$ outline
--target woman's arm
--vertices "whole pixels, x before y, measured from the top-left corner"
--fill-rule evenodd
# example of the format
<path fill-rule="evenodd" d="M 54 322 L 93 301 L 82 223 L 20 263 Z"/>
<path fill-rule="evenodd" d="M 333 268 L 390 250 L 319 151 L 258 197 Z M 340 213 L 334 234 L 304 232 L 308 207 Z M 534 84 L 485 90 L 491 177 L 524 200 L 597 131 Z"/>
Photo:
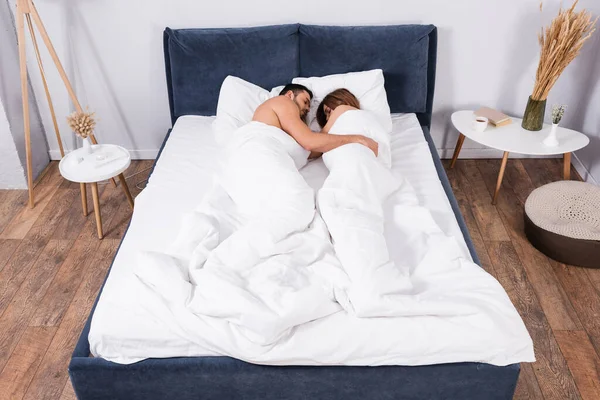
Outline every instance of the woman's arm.
<path fill-rule="evenodd" d="M 299 113 L 296 105 L 292 102 L 281 102 L 275 111 L 279 119 L 280 124 L 283 130 L 295 139 L 303 148 L 312 152 L 317 152 L 324 153 L 346 144 L 357 143 L 364 145 L 369 148 L 377 155 L 378 149 L 378 144 L 373 140 L 362 135 L 335 135 L 312 132 L 308 126 L 300 119 Z"/>

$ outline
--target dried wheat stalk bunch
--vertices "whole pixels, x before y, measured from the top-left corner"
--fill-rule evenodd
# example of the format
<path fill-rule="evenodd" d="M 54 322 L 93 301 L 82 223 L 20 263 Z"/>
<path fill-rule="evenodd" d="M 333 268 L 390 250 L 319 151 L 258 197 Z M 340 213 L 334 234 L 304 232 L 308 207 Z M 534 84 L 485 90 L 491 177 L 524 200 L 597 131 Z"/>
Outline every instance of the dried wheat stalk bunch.
<path fill-rule="evenodd" d="M 74 112 L 67 117 L 67 121 L 70 127 L 76 134 L 82 138 L 87 138 L 93 133 L 96 123 L 94 116 L 96 114 L 93 112 L 85 112 Z"/>
<path fill-rule="evenodd" d="M 576 0 L 570 8 L 564 11 L 561 7 L 557 16 L 553 20 L 550 25 L 542 29 L 538 37 L 541 49 L 540 60 L 537 70 L 532 99 L 537 100 L 545 100 L 559 77 L 564 70 L 579 54 L 582 47 L 595 30 L 595 26 L 598 19 L 593 20 L 591 15 L 586 9 L 576 13 L 574 10 L 579 0 Z"/>

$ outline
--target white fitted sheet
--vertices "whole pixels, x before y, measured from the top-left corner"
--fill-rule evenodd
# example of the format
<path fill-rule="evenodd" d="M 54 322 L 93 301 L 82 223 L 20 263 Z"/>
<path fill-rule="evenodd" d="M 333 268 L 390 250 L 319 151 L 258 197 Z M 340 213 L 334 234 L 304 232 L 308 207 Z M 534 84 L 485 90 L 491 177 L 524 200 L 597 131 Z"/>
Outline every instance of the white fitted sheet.
<path fill-rule="evenodd" d="M 211 129 L 212 117 L 186 116 L 178 119 L 146 188 L 137 198 L 132 222 L 120 248 L 92 319 L 89 341 L 92 354 L 122 363 L 129 363 L 152 357 L 197 356 L 215 355 L 184 339 L 157 320 L 142 302 L 137 280 L 132 271 L 139 250 L 164 251 L 179 230 L 181 215 L 192 210 L 201 200 L 211 186 L 213 174 L 219 164 L 218 149 Z M 416 191 L 422 204 L 430 210 L 434 218 L 444 232 L 457 238 L 466 259 L 471 259 L 464 239 L 438 176 L 421 128 L 415 114 L 393 115 L 392 149 L 393 173 L 408 179 Z M 324 319 L 334 319 L 336 328 L 347 338 L 358 332 L 356 347 L 366 337 L 377 337 L 383 323 L 353 318 L 342 312 Z M 301 171 L 311 186 L 319 188 L 329 173 L 320 159 L 310 163 Z M 425 333 L 415 328 L 399 332 L 407 342 Z M 392 258 L 400 261 L 402 254 L 394 254 L 394 237 L 386 231 L 386 237 Z M 412 358 L 404 361 L 405 365 L 428 364 L 427 358 L 420 360 L 418 350 Z M 465 340 L 457 335 L 456 343 Z M 458 361 L 449 356 L 446 362 Z M 376 364 L 388 364 L 383 359 Z M 447 336 L 453 337 L 452 331 Z"/>

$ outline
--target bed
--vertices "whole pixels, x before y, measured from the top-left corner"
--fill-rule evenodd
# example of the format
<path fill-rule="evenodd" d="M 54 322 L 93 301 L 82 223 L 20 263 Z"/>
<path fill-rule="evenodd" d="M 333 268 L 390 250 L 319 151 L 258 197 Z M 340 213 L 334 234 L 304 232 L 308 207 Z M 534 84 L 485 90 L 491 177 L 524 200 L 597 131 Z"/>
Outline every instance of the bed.
<path fill-rule="evenodd" d="M 194 137 L 193 133 L 210 125 L 210 114 L 214 116 L 220 84 L 226 75 L 233 74 L 266 87 L 273 87 L 290 81 L 294 76 L 316 76 L 382 67 L 386 76 L 386 90 L 396 126 L 411 124 L 417 127 L 416 135 L 395 138 L 400 149 L 414 146 L 413 159 L 426 158 L 422 170 L 430 173 L 420 176 L 414 168 L 415 184 L 434 180 L 439 191 L 421 190 L 423 200 L 431 203 L 431 207 L 450 210 L 452 218 L 439 222 L 462 239 L 465 249 L 475 262 L 479 261 L 429 133 L 435 80 L 437 33 L 432 25 L 412 25 L 377 27 L 326 27 L 293 24 L 258 28 L 165 30 L 164 41 L 166 72 L 171 115 L 175 128 L 166 135 L 147 188 L 136 201 L 161 204 L 152 193 L 162 190 L 175 190 L 183 184 L 169 176 L 169 170 L 185 168 L 185 158 L 176 163 L 168 161 L 179 158 L 177 149 L 193 149 L 209 159 L 211 151 L 210 143 Z M 181 399 L 306 399 L 311 398 L 342 399 L 419 399 L 423 398 L 500 399 L 512 398 L 519 373 L 518 363 L 501 367 L 483 363 L 455 363 L 419 366 L 261 366 L 226 357 L 212 355 L 162 358 L 169 356 L 160 349 L 177 347 L 175 342 L 165 343 L 163 334 L 153 329 L 146 329 L 149 346 L 157 349 L 155 357 L 125 365 L 90 356 L 90 327 L 96 311 L 97 302 L 75 348 L 68 371 L 78 398 L 86 400 L 111 398 L 134 399 L 176 398 Z M 136 231 L 162 228 L 161 223 L 144 230 L 139 221 L 152 220 L 151 216 L 140 216 L 137 209 L 99 297 L 118 291 L 119 276 L 123 271 L 121 259 L 125 258 Z M 129 343 L 123 336 L 113 342 L 122 346 L 135 345 L 136 334 Z M 307 179 L 319 180 L 316 166 L 305 172 Z M 178 354 L 198 354 L 194 349 L 181 344 Z M 96 320 L 107 309 L 104 299 Z M 404 165 L 397 161 L 398 168 L 408 168 L 410 157 Z M 395 160 L 407 158 L 400 153 Z"/>

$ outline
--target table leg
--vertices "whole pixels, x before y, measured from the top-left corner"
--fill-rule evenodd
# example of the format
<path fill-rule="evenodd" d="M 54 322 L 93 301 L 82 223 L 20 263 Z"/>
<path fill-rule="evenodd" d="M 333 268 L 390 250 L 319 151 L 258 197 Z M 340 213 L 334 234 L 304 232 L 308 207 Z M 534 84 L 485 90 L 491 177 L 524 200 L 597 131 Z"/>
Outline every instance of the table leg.
<path fill-rule="evenodd" d="M 456 144 L 454 153 L 450 164 L 450 168 L 453 168 L 458 157 L 465 139 L 465 136 L 461 133 L 460 133 Z"/>
<path fill-rule="evenodd" d="M 98 193 L 98 189 L 97 182 L 96 184 L 95 182 L 91 184 L 92 190 L 92 195 L 93 199 L 95 216 L 96 220 L 97 227 L 97 231 L 99 239 L 102 239 L 103 237 L 102 223 L 101 216 L 99 200 Z"/>
<path fill-rule="evenodd" d="M 571 154 L 570 152 L 568 153 L 564 153 L 563 170 L 564 181 L 565 180 L 570 180 L 571 160 Z"/>
<path fill-rule="evenodd" d="M 87 198 L 86 184 L 84 183 L 80 183 L 80 188 L 82 205 L 83 215 L 86 216 L 88 215 Z"/>
<path fill-rule="evenodd" d="M 509 154 L 509 152 L 505 151 L 503 156 L 501 165 L 498 177 L 495 191 L 492 203 L 493 204 L 495 205 L 497 201 L 497 197 L 502 183 L 503 177 L 505 170 Z"/>
<path fill-rule="evenodd" d="M 124 192 L 132 209 L 134 208 L 134 202 L 131 194 L 128 188 L 125 178 L 123 174 L 119 174 L 118 177 L 122 187 L 122 189 Z"/>

